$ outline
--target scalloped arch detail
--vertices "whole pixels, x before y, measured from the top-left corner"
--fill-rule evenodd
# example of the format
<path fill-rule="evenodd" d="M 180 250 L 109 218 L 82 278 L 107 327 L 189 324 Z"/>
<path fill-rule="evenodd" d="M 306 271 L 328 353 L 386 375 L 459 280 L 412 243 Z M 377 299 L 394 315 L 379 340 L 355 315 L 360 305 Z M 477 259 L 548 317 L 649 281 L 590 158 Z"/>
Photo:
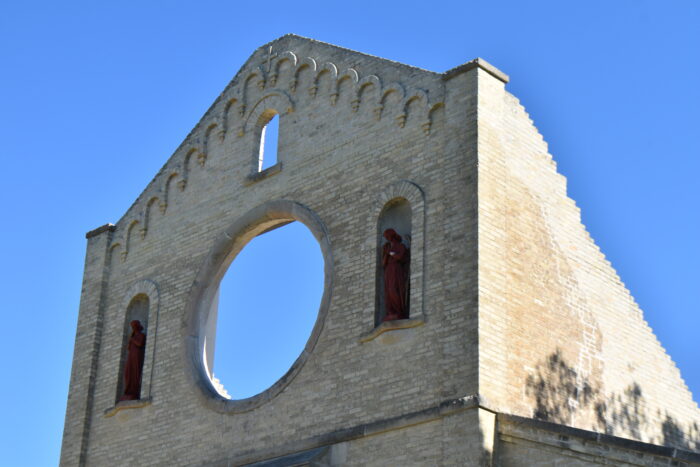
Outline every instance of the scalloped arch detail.
<path fill-rule="evenodd" d="M 336 105 L 342 83 L 350 83 L 350 98 L 342 101 L 351 113 L 357 113 L 361 105 L 368 104 L 371 114 L 363 112 L 354 118 L 364 118 L 373 115 L 375 121 L 381 121 L 384 116 L 389 116 L 399 128 L 403 128 L 409 120 L 417 123 L 427 137 L 432 132 L 435 112 L 444 108 L 441 89 L 432 90 L 437 98 L 431 102 L 429 92 L 421 89 L 408 88 L 398 81 L 392 81 L 385 85 L 381 77 L 375 74 L 361 76 L 357 69 L 349 67 L 340 72 L 337 64 L 330 61 L 320 62 L 312 57 L 303 57 L 291 50 L 283 50 L 263 64 L 250 64 L 224 91 L 219 99 L 187 137 L 157 177 L 154 185 L 148 188 L 153 194 L 149 196 L 143 195 L 131 209 L 140 214 L 128 216 L 133 220 L 135 216 L 139 223 L 141 238 L 146 237 L 151 220 L 153 207 L 156 203 L 164 216 L 169 206 L 173 181 L 183 193 L 190 182 L 193 156 L 200 167 L 204 167 L 210 155 L 212 142 L 223 141 L 233 128 L 235 135 L 242 136 L 257 125 L 262 114 L 269 109 L 274 109 L 281 115 L 296 111 L 297 105 L 303 106 L 318 94 L 319 79 L 331 78 L 329 106 Z M 133 228 L 125 219 L 118 224 L 117 229 L 122 231 L 119 241 L 125 247 L 121 254 L 122 260 L 126 259 Z M 298 93 L 302 72 L 305 83 L 310 82 L 308 92 Z M 280 70 L 284 63 L 289 63 L 291 70 L 284 72 L 284 80 L 280 74 Z M 409 105 L 415 100 L 421 101 L 419 106 Z M 291 97 L 296 92 L 298 103 Z M 410 112 L 418 112 L 414 119 Z M 271 89 L 265 89 L 269 86 L 278 86 Z"/>
<path fill-rule="evenodd" d="M 368 92 L 367 89 L 371 88 L 375 97 L 371 98 L 374 102 L 374 106 L 375 110 L 380 103 L 382 88 L 381 79 L 375 75 L 369 75 L 357 81 L 356 89 L 353 100 L 351 102 L 352 111 L 356 112 L 359 108 L 364 93 Z"/>
<path fill-rule="evenodd" d="M 242 133 L 246 133 L 256 126 L 260 124 L 260 119 L 265 111 L 273 109 L 281 116 L 294 112 L 294 103 L 290 96 L 285 92 L 279 89 L 275 89 L 263 97 L 254 104 L 253 108 L 247 117 L 242 128 Z"/>
<path fill-rule="evenodd" d="M 274 72 L 270 75 L 269 80 L 269 84 L 272 86 L 276 86 L 279 75 L 279 68 L 284 62 L 289 61 L 292 67 L 297 67 L 297 56 L 293 52 L 289 51 L 285 51 L 278 56 L 274 68 Z"/>
<path fill-rule="evenodd" d="M 132 220 L 132 221 L 129 225 L 127 232 L 125 244 L 125 248 L 123 254 L 124 255 L 128 255 L 128 253 L 131 247 L 132 239 L 132 233 L 135 228 L 140 224 L 139 220 Z"/>
<path fill-rule="evenodd" d="M 318 91 L 320 78 L 327 72 L 330 76 L 331 80 L 335 83 L 337 81 L 338 75 L 337 66 L 330 62 L 326 62 L 319 68 L 315 77 L 312 85 L 309 91 L 312 97 L 316 97 Z"/>
<path fill-rule="evenodd" d="M 306 57 L 299 62 L 299 64 L 294 72 L 294 76 L 290 84 L 290 88 L 291 92 L 296 92 L 301 71 L 308 68 L 311 72 L 315 74 L 317 70 L 317 64 L 315 60 L 309 57 Z"/>

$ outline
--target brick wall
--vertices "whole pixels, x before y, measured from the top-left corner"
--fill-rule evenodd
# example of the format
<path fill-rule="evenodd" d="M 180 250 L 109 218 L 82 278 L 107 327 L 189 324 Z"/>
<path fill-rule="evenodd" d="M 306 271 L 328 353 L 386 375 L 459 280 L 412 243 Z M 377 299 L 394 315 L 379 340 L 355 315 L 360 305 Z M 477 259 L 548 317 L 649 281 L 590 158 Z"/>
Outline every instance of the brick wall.
<path fill-rule="evenodd" d="M 412 459 L 417 464 L 489 463 L 495 440 L 494 410 L 661 443 L 690 444 L 690 424 L 700 416 L 676 369 L 645 324 L 636 305 L 586 233 L 543 142 L 521 106 L 504 88 L 507 77 L 482 61 L 471 62 L 441 75 L 295 36 L 285 36 L 257 50 L 116 225 L 90 233 L 61 461 L 62 465 L 190 465 L 252 462 L 331 444 L 348 443 L 334 453 L 348 465 L 382 465 L 382 459 Z M 306 222 L 322 244 L 326 263 L 326 290 L 314 334 L 290 372 L 270 389 L 247 401 L 227 401 L 217 396 L 202 368 L 200 350 L 208 305 L 218 278 L 243 244 L 271 225 L 291 219 Z M 366 339 L 374 327 L 377 220 L 382 203 L 397 194 L 413 202 L 414 260 L 411 273 L 413 326 Z M 115 406 L 126 307 L 135 292 L 151 294 L 147 351 L 148 397 L 131 407 Z M 257 134 L 270 109 L 280 113 L 278 165 L 257 174 Z M 634 418 L 623 410 L 636 400 Z"/>
<path fill-rule="evenodd" d="M 479 221 L 480 321 L 482 393 L 496 402 L 500 411 L 528 416 L 653 443 L 700 449 L 698 430 L 699 411 L 673 362 L 656 339 L 631 295 L 581 223 L 579 209 L 566 194 L 566 179 L 558 173 L 545 143 L 518 100 L 506 92 L 502 84 L 485 78 L 479 86 Z"/>

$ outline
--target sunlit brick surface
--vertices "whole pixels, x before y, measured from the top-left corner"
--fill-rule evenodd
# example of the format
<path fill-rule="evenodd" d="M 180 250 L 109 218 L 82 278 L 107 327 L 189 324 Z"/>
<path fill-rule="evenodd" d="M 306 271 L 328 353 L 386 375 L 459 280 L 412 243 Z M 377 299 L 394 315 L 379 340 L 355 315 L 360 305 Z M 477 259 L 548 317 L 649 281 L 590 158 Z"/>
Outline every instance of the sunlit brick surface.
<path fill-rule="evenodd" d="M 700 413 L 674 365 L 652 333 L 631 296 L 580 223 L 580 215 L 540 136 L 518 101 L 504 90 L 507 77 L 481 60 L 441 75 L 294 36 L 285 36 L 257 50 L 114 228 L 95 233 L 89 238 L 61 461 L 61 465 L 238 465 L 328 446 L 322 456 L 327 465 L 536 465 L 554 465 L 574 448 L 538 438 L 533 428 L 522 442 L 516 429 L 500 429 L 492 413 L 511 414 L 647 442 L 697 450 Z M 319 338 L 291 382 L 251 411 L 232 414 L 210 409 L 212 398 L 193 383 L 186 347 L 188 301 L 215 242 L 232 223 L 262 203 L 288 199 L 314 213 L 325 227 L 332 252 L 332 293 Z M 411 270 L 412 289 L 419 292 L 423 325 L 389 332 L 365 343 L 360 341 L 374 326 L 377 225 L 376 202 L 392 186 L 406 181 L 423 195 L 422 259 Z M 157 329 L 148 329 L 152 355 L 149 405 L 104 416 L 115 404 L 126 296 L 134 283 L 148 279 L 158 289 Z M 271 107 L 280 113 L 278 165 L 256 174 L 256 126 Z"/>

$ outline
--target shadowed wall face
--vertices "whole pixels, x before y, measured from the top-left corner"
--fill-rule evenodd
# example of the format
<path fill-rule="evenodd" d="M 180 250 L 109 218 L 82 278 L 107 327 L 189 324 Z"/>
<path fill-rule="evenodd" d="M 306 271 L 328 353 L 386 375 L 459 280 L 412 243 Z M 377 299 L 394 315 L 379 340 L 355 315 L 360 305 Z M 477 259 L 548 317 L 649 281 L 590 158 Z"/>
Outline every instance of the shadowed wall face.
<path fill-rule="evenodd" d="M 677 369 L 644 320 L 642 312 L 615 272 L 586 231 L 575 203 L 567 197 L 566 181 L 557 171 L 546 144 L 519 102 L 500 87 L 487 83 L 480 88 L 479 149 L 480 236 L 479 249 L 480 291 L 480 344 L 490 358 L 481 367 L 482 383 L 479 389 L 488 397 L 503 401 L 506 412 L 647 442 L 692 449 L 699 444 L 697 425 L 700 414 Z M 503 348 L 508 350 L 491 358 L 489 348 Z"/>

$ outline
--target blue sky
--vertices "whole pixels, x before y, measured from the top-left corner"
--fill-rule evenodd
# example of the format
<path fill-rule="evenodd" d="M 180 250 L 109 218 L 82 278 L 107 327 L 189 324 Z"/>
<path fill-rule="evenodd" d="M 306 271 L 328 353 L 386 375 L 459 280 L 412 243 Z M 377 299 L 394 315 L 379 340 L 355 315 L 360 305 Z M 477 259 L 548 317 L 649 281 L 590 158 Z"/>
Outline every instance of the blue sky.
<path fill-rule="evenodd" d="M 118 220 L 256 47 L 289 32 L 440 72 L 481 56 L 511 76 L 508 88 L 523 103 L 548 144 L 561 172 L 568 178 L 568 192 L 581 208 L 584 223 L 643 309 L 646 318 L 698 399 L 700 384 L 697 335 L 700 328 L 700 210 L 699 87 L 695 84 L 700 73 L 700 3 L 692 1 L 531 1 L 469 2 L 448 2 L 164 2 L 4 2 L 0 9 L 0 133 L 3 181 L 0 185 L 3 209 L 0 249 L 5 266 L 0 283 L 6 320 L 15 315 L 15 323 L 3 339 L 5 420 L 1 427 L 0 456 L 9 465 L 52 465 L 58 461 L 85 251 L 84 232 Z"/>

